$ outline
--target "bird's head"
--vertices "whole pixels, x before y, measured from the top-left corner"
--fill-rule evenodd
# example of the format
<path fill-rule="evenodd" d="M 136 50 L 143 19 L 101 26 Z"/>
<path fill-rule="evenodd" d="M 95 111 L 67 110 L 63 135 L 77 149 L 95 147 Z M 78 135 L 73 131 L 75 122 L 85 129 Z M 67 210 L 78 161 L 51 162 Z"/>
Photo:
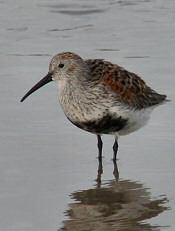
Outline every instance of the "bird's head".
<path fill-rule="evenodd" d="M 49 71 L 47 75 L 43 78 L 27 92 L 21 100 L 22 103 L 30 94 L 31 94 L 43 86 L 52 81 L 54 81 L 58 82 L 58 86 L 60 84 L 61 86 L 61 82 L 68 83 L 69 81 L 74 82 L 76 87 L 77 79 L 80 83 L 82 79 L 88 78 L 90 71 L 86 63 L 81 57 L 74 53 L 68 52 L 64 52 L 54 56 L 51 61 L 49 67 Z"/>

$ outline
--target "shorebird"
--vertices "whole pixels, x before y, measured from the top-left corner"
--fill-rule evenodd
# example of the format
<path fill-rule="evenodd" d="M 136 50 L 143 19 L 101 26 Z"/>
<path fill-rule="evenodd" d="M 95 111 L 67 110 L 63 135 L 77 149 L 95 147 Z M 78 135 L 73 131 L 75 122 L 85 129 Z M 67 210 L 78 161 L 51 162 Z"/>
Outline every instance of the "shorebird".
<path fill-rule="evenodd" d="M 122 67 L 102 59 L 92 59 L 84 60 L 77 54 L 69 52 L 64 52 L 55 55 L 51 60 L 48 74 L 43 78 L 25 94 L 21 101 L 22 102 L 31 94 L 44 85 L 54 80 L 58 87 L 59 100 L 62 108 L 67 118 L 76 126 L 97 136 L 98 156 L 100 161 L 102 158 L 102 151 L 103 143 L 101 137 L 102 134 L 114 134 L 115 140 L 113 147 L 113 160 L 116 160 L 118 148 L 118 137 L 121 135 L 126 135 L 135 131 L 146 125 L 154 108 L 162 103 L 166 102 L 166 95 L 158 93 L 152 89 L 136 74 L 128 71 Z"/>

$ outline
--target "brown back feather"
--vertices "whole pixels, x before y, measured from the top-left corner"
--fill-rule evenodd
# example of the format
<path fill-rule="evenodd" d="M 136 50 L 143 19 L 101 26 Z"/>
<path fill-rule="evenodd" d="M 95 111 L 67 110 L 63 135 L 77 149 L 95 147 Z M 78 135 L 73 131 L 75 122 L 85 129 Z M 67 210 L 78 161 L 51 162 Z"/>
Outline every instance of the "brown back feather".
<path fill-rule="evenodd" d="M 146 108 L 152 106 L 157 105 L 164 101 L 166 97 L 166 95 L 162 95 L 153 90 L 149 87 L 146 84 L 139 76 L 134 73 L 130 72 L 119 66 L 103 60 L 99 59 L 95 59 L 93 60 L 87 60 L 86 62 L 89 67 L 91 71 L 91 76 L 93 81 L 101 82 L 103 84 L 116 93 L 116 97 L 122 102 L 123 102 L 129 106 L 138 109 Z"/>

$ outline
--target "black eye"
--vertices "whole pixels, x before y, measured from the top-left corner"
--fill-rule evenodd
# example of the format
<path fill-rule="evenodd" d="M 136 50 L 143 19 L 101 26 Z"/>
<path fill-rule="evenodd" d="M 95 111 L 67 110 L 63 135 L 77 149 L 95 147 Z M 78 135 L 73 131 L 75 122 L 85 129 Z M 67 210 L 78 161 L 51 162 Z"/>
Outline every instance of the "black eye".
<path fill-rule="evenodd" d="M 62 64 L 61 62 L 58 66 L 59 68 L 63 68 L 64 66 L 63 62 Z"/>

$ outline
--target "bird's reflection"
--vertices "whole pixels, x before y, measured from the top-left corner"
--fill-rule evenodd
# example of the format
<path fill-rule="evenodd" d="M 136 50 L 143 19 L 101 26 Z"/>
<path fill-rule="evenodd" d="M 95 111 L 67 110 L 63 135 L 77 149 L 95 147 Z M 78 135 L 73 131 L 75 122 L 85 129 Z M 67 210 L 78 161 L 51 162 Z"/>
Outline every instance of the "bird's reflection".
<path fill-rule="evenodd" d="M 77 202 L 70 204 L 67 213 L 69 220 L 64 221 L 64 227 L 59 230 L 61 231 L 65 230 L 74 231 L 98 231 L 96 230 L 105 231 L 152 231 L 158 231 L 162 228 L 158 225 L 151 225 L 148 219 L 155 217 L 159 214 L 168 209 L 169 208 L 165 205 L 168 200 L 165 195 L 157 198 L 151 198 L 151 194 L 149 193 L 147 188 L 141 183 L 129 180 L 118 180 L 119 174 L 116 161 L 114 164 L 114 172 L 115 180 L 111 180 L 102 184 L 101 178 L 103 171 L 103 167 L 101 160 L 99 163 L 97 174 L 97 183 L 94 188 L 86 190 L 79 191 L 72 193 L 71 197 Z"/>
<path fill-rule="evenodd" d="M 98 162 L 99 163 L 97 173 L 97 177 L 96 181 L 97 183 L 97 187 L 101 187 L 101 177 L 103 173 L 103 168 L 102 159 L 99 159 Z M 113 160 L 113 164 L 114 168 L 113 170 L 113 174 L 116 180 L 117 182 L 119 178 L 119 173 L 118 169 L 117 162 L 116 160 Z"/>

